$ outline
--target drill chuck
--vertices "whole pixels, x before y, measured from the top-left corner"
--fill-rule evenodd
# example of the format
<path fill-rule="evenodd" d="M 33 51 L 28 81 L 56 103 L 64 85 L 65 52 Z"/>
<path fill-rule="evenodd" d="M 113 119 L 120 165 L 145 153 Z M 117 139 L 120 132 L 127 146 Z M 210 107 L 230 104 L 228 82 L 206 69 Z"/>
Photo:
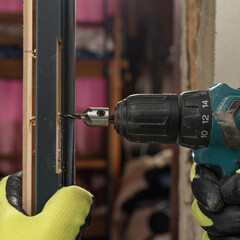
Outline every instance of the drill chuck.
<path fill-rule="evenodd" d="M 177 95 L 171 94 L 135 94 L 137 95 L 132 95 L 117 104 L 115 111 L 114 127 L 118 134 L 125 137 L 130 141 L 137 142 L 148 142 L 146 143 L 154 142 L 171 143 L 175 143 L 177 139 L 180 126 L 180 115 Z"/>
<path fill-rule="evenodd" d="M 182 146 L 193 148 L 202 148 L 207 147 L 210 141 L 211 126 L 212 122 L 211 117 L 211 101 L 209 91 L 208 90 L 185 92 L 179 97 L 175 94 L 140 94 L 132 95 L 121 101 L 116 105 L 114 116 L 114 127 L 118 134 L 128 139 L 129 141 L 145 143 L 157 142 L 162 143 L 175 143 L 178 141 Z"/>
<path fill-rule="evenodd" d="M 87 126 L 100 127 L 108 127 L 109 123 L 109 108 L 105 108 L 99 107 L 98 108 L 94 107 L 89 107 L 81 116 L 81 118 Z"/>

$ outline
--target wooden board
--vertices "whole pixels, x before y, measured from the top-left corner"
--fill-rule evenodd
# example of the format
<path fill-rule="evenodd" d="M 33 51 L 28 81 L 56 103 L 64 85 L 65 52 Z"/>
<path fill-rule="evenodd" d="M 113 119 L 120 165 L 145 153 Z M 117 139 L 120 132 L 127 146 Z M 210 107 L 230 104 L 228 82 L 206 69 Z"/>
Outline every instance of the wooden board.
<path fill-rule="evenodd" d="M 4 12 L 0 13 L 0 22 L 3 23 L 8 23 L 6 24 L 12 23 L 23 24 L 23 16 L 22 14 L 14 13 L 2 13 Z M 25 0 L 24 1 L 24 6 L 26 6 L 25 4 Z M 24 15 L 26 12 L 26 11 L 24 11 Z M 26 10 L 26 8 L 24 9 Z"/>
<path fill-rule="evenodd" d="M 0 13 L 0 24 L 5 26 L 12 26 L 22 28 L 23 20 L 23 16 L 22 14 L 14 13 Z M 1 33 L 0 36 L 0 45 L 22 45 L 23 43 L 23 36 L 12 35 L 8 34 Z"/>
<path fill-rule="evenodd" d="M 24 42 L 23 47 L 24 51 L 23 58 L 23 157 L 22 161 L 23 167 L 23 209 L 27 212 L 28 216 L 33 214 L 33 201 L 34 197 L 33 186 L 32 181 L 33 183 L 33 150 L 35 147 L 33 144 L 33 127 L 35 120 L 33 114 L 33 108 L 34 104 L 33 99 L 33 84 L 34 54 L 34 45 L 33 41 L 34 25 L 33 21 L 34 13 L 34 1 L 30 0 L 24 0 Z"/>
<path fill-rule="evenodd" d="M 86 59 L 82 60 L 78 59 L 76 62 L 76 77 L 103 77 L 104 75 L 103 68 L 104 70 L 104 63 L 102 60 L 88 59 L 90 60 Z"/>
<path fill-rule="evenodd" d="M 22 59 L 0 59 L 0 78 L 11 79 L 18 79 L 22 80 L 23 76 L 23 63 Z M 26 60 L 28 59 L 25 59 L 25 60 L 26 67 L 28 62 L 29 63 L 30 62 Z M 25 80 L 27 76 L 27 74 L 26 69 L 25 74 Z M 25 58 L 27 57 L 27 54 L 25 54 Z"/>
<path fill-rule="evenodd" d="M 111 63 L 112 73 L 110 80 L 110 88 L 109 86 L 110 92 L 109 96 L 110 102 L 110 111 L 113 112 L 114 108 L 118 101 L 122 100 L 122 86 L 121 71 L 122 63 L 121 54 L 122 50 L 121 41 L 121 28 L 120 9 L 116 10 L 114 21 L 114 36 L 115 40 L 114 57 Z M 121 138 L 115 131 L 113 126 L 109 126 L 109 155 L 110 167 L 112 175 L 113 181 L 113 187 L 114 191 L 113 193 L 113 197 L 116 196 L 116 187 L 118 183 L 120 175 L 121 163 Z"/>
<path fill-rule="evenodd" d="M 22 160 L 22 154 L 0 154 L 0 161 L 5 160 L 3 161 L 7 160 L 9 161 L 18 162 L 21 158 Z"/>
<path fill-rule="evenodd" d="M 106 159 L 91 159 L 93 160 L 85 159 L 80 159 L 76 161 L 76 169 L 105 169 L 107 165 L 107 163 Z"/>
<path fill-rule="evenodd" d="M 22 36 L 15 36 L 0 34 L 0 45 L 22 45 L 23 41 Z"/>
<path fill-rule="evenodd" d="M 78 59 L 76 62 L 76 77 L 82 78 L 84 77 L 88 77 L 99 78 L 104 76 L 103 70 L 104 68 L 104 62 L 101 60 L 96 60 Z M 14 78 L 15 79 L 22 79 L 23 75 L 23 60 L 21 59 L 10 58 L 8 59 L 0 59 L 0 78 L 5 78 L 10 79 Z M 0 43 L 1 45 L 1 41 L 0 39 Z"/>

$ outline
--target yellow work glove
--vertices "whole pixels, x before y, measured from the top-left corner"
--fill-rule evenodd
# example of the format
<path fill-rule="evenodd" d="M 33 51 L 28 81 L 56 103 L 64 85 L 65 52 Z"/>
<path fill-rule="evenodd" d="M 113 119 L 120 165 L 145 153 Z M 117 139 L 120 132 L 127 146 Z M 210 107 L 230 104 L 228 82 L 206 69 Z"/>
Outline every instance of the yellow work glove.
<path fill-rule="evenodd" d="M 64 187 L 57 191 L 46 204 L 42 212 L 35 216 L 30 217 L 25 215 L 21 206 L 22 198 L 21 190 L 22 192 L 22 181 L 21 172 L 2 179 L 0 183 L 0 240 L 71 240 L 80 239 L 80 235 L 87 227 L 90 223 L 91 219 L 91 214 L 94 202 L 93 196 L 85 190 L 76 186 Z"/>
<path fill-rule="evenodd" d="M 193 193 L 196 199 L 193 203 L 192 208 L 192 212 L 194 217 L 206 232 L 201 240 L 240 240 L 240 175 L 238 171 L 223 178 L 221 178 L 221 174 L 219 170 L 194 163 L 191 170 L 191 184 Z"/>

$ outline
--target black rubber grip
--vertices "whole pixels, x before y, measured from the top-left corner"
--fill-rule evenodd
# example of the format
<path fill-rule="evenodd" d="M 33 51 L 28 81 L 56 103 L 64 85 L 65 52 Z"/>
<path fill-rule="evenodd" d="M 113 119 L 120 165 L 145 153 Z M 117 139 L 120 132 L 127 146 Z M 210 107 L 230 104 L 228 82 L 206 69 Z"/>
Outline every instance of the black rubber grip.
<path fill-rule="evenodd" d="M 128 139 L 129 141 L 145 143 L 157 142 L 164 143 L 176 143 L 178 137 L 178 133 L 180 128 L 180 117 L 178 99 L 177 95 L 173 94 L 135 94 L 137 95 L 132 95 L 121 101 L 117 105 L 115 111 L 114 127 L 118 134 Z"/>

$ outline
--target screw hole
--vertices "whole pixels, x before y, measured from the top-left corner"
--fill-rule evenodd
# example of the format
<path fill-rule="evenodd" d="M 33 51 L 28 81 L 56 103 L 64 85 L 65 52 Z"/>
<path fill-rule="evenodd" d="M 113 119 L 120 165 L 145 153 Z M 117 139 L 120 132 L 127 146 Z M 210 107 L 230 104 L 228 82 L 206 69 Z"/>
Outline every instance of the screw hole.
<path fill-rule="evenodd" d="M 98 109 L 97 114 L 99 117 L 104 117 L 106 113 L 104 110 L 99 110 Z"/>

